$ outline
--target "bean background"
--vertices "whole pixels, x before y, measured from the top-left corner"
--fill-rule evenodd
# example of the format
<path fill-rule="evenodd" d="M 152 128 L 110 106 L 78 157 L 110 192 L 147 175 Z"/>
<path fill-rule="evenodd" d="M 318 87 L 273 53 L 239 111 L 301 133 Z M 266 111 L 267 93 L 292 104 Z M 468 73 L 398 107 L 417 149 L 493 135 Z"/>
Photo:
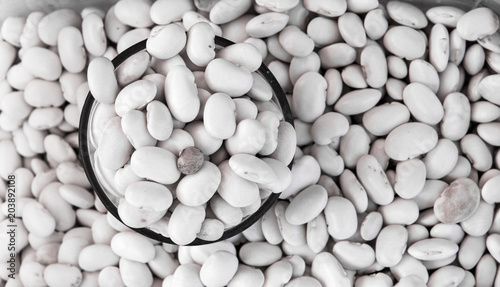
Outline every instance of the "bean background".
<path fill-rule="evenodd" d="M 491 10 L 480 8 L 470 13 L 454 7 L 435 8 L 430 14 L 398 1 L 380 3 L 376 0 L 221 0 L 197 1 L 185 0 L 120 0 L 110 10 L 95 6 L 77 10 L 44 10 L 4 18 L 0 32 L 0 219 L 0 286 L 257 286 L 496 286 L 500 284 L 500 214 L 496 205 L 500 200 L 500 106 L 500 48 L 499 19 Z M 216 34 L 237 42 L 254 44 L 286 93 L 294 113 L 297 142 L 291 185 L 282 193 L 281 200 L 258 222 L 238 236 L 222 242 L 200 247 L 174 246 L 153 241 L 136 234 L 113 218 L 93 194 L 79 161 L 78 148 L 79 114 L 88 91 L 86 68 L 94 57 L 112 57 L 132 44 L 148 37 L 152 27 L 176 22 L 183 27 L 201 21 L 210 22 Z M 15 270 L 9 270 L 10 261 L 9 180 L 16 179 Z M 61 27 L 74 26 L 83 37 L 64 41 L 68 46 L 58 45 Z M 329 192 L 326 206 L 318 205 L 317 189 Z M 306 209 L 319 213 L 314 219 L 302 222 Z M 41 29 L 37 26 L 42 20 L 50 23 Z"/>

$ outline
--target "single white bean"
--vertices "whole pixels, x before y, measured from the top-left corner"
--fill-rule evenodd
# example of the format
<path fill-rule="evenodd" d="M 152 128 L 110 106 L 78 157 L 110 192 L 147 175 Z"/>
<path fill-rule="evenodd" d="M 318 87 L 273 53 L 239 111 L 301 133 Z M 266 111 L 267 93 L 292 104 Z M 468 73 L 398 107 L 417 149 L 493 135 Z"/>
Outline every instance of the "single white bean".
<path fill-rule="evenodd" d="M 460 36 L 464 39 L 470 41 L 474 41 L 480 38 L 490 35 L 494 34 L 497 30 L 499 26 L 499 21 L 498 17 L 491 9 L 484 7 L 479 7 L 481 8 L 474 9 L 466 13 L 461 17 L 459 19 L 457 23 L 457 30 Z"/>
<path fill-rule="evenodd" d="M 381 230 L 376 240 L 375 252 L 377 261 L 383 266 L 390 267 L 396 266 L 402 259 L 405 252 L 408 236 L 408 231 L 401 225 L 388 225 Z"/>
<path fill-rule="evenodd" d="M 408 26 L 416 29 L 420 29 L 426 27 L 428 23 L 428 21 L 424 13 L 417 7 L 409 3 L 404 2 L 400 1 L 391 1 L 387 3 L 386 7 L 388 15 L 396 22 L 402 25 Z"/>
<path fill-rule="evenodd" d="M 147 39 L 146 46 L 146 50 L 154 57 L 158 59 L 167 59 L 171 58 L 176 55 L 184 48 L 186 44 L 187 38 L 186 34 L 183 28 L 178 25 L 174 24 L 169 24 L 164 26 L 157 26 L 152 29 L 150 35 Z M 174 43 L 171 39 L 175 39 Z M 168 46 L 164 44 L 168 42 Z"/>
<path fill-rule="evenodd" d="M 58 55 L 54 52 L 48 49 L 40 47 L 31 47 L 26 50 L 23 55 L 22 61 L 22 65 L 34 76 L 38 77 L 45 80 L 52 81 L 57 80 L 61 76 L 62 72 L 62 66 L 61 61 Z"/>

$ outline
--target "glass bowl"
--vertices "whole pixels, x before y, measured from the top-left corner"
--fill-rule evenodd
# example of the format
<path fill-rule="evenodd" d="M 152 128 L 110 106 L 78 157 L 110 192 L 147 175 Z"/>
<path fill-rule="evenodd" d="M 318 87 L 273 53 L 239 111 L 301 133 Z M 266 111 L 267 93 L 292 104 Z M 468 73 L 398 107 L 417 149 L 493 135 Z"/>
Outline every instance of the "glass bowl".
<path fill-rule="evenodd" d="M 120 199 L 119 193 L 113 190 L 112 186 L 104 178 L 100 176 L 101 172 L 94 159 L 96 149 L 93 143 L 93 139 L 91 127 L 95 112 L 99 104 L 89 91 L 80 115 L 79 142 L 79 152 L 83 167 L 93 189 L 108 211 L 116 218 L 123 223 L 119 216 L 117 207 Z M 209 241 L 197 238 L 188 245 L 200 245 L 212 243 L 230 238 L 240 233 L 252 225 L 268 211 L 278 199 L 280 193 L 271 193 L 261 204 L 260 208 L 257 211 L 243 219 L 244 220 L 237 225 L 224 230 L 223 236 L 218 239 L 213 241 Z M 283 120 L 293 125 L 293 118 L 291 110 L 284 92 L 276 79 L 266 66 L 263 63 L 256 72 L 262 76 L 269 84 L 273 91 L 273 96 L 271 100 L 281 111 L 283 115 Z M 116 70 L 123 62 L 133 55 L 146 49 L 146 39 L 130 47 L 119 54 L 112 61 Z M 158 241 L 171 244 L 175 244 L 170 238 L 165 236 L 149 227 L 139 228 L 128 227 L 145 236 Z M 215 41 L 216 51 L 233 44 L 233 42 L 224 38 L 216 36 Z M 292 163 L 288 166 L 291 170 Z"/>

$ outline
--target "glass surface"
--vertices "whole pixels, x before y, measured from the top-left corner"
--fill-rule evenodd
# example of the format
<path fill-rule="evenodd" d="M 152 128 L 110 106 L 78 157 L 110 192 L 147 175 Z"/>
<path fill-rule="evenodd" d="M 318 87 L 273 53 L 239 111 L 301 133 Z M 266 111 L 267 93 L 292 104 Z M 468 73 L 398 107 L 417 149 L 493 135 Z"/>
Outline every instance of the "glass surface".
<path fill-rule="evenodd" d="M 112 184 L 107 181 L 105 171 L 99 167 L 98 163 L 95 159 L 96 155 L 96 149 L 93 138 L 92 127 L 94 116 L 99 103 L 94 100 L 93 96 L 89 93 L 83 107 L 80 120 L 79 137 L 79 141 L 80 155 L 84 169 L 91 184 L 95 192 L 111 214 L 121 221 L 117 209 L 120 198 L 119 193 L 113 190 Z M 258 210 L 244 219 L 240 224 L 225 230 L 224 234 L 220 239 L 213 241 L 205 241 L 198 238 L 189 245 L 196 245 L 212 243 L 229 238 L 240 233 L 254 223 L 267 212 L 272 205 L 277 201 L 280 193 L 272 193 L 265 199 Z M 272 101 L 283 114 L 283 119 L 293 125 L 293 117 L 285 95 L 281 87 L 275 78 L 263 63 L 256 72 L 262 76 L 270 85 L 273 91 L 273 96 Z M 134 54 L 145 50 L 146 44 L 146 39 L 132 46 L 115 57 L 112 61 L 115 67 L 115 69 L 127 59 Z M 162 235 L 147 227 L 143 228 L 130 228 L 142 234 L 158 241 L 174 244 L 169 238 Z M 234 43 L 226 39 L 216 36 L 215 42 L 217 51 Z"/>

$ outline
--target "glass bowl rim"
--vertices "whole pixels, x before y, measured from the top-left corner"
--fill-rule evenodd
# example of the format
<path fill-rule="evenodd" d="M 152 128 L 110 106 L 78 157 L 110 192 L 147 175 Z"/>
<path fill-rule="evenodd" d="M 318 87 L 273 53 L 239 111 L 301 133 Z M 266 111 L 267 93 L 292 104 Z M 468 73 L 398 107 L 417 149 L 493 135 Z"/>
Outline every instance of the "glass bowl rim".
<path fill-rule="evenodd" d="M 93 107 L 96 102 L 90 90 L 83 105 L 80 117 L 78 136 L 79 148 L 79 156 L 84 170 L 93 190 L 99 198 L 104 206 L 116 219 L 129 228 L 149 238 L 160 242 L 177 245 L 169 238 L 147 227 L 139 228 L 134 228 L 130 227 L 124 223 L 119 216 L 117 206 L 110 200 L 96 176 L 90 157 L 89 144 L 89 122 Z M 221 238 L 213 241 L 205 240 L 197 238 L 185 246 L 192 246 L 210 244 L 230 238 L 242 232 L 251 226 L 269 210 L 278 199 L 281 193 L 271 193 L 258 210 L 250 215 L 237 225 L 225 230 Z M 262 63 L 257 71 L 270 85 L 273 91 L 274 96 L 277 100 L 283 115 L 283 120 L 294 126 L 292 112 L 285 94 L 282 88 L 277 80 L 268 68 Z M 118 54 L 112 61 L 115 69 L 131 56 L 146 49 L 147 38 L 135 44 Z M 215 45 L 225 47 L 235 44 L 234 42 L 219 36 L 215 36 Z M 293 164 L 293 160 L 288 166 L 290 170 Z"/>

